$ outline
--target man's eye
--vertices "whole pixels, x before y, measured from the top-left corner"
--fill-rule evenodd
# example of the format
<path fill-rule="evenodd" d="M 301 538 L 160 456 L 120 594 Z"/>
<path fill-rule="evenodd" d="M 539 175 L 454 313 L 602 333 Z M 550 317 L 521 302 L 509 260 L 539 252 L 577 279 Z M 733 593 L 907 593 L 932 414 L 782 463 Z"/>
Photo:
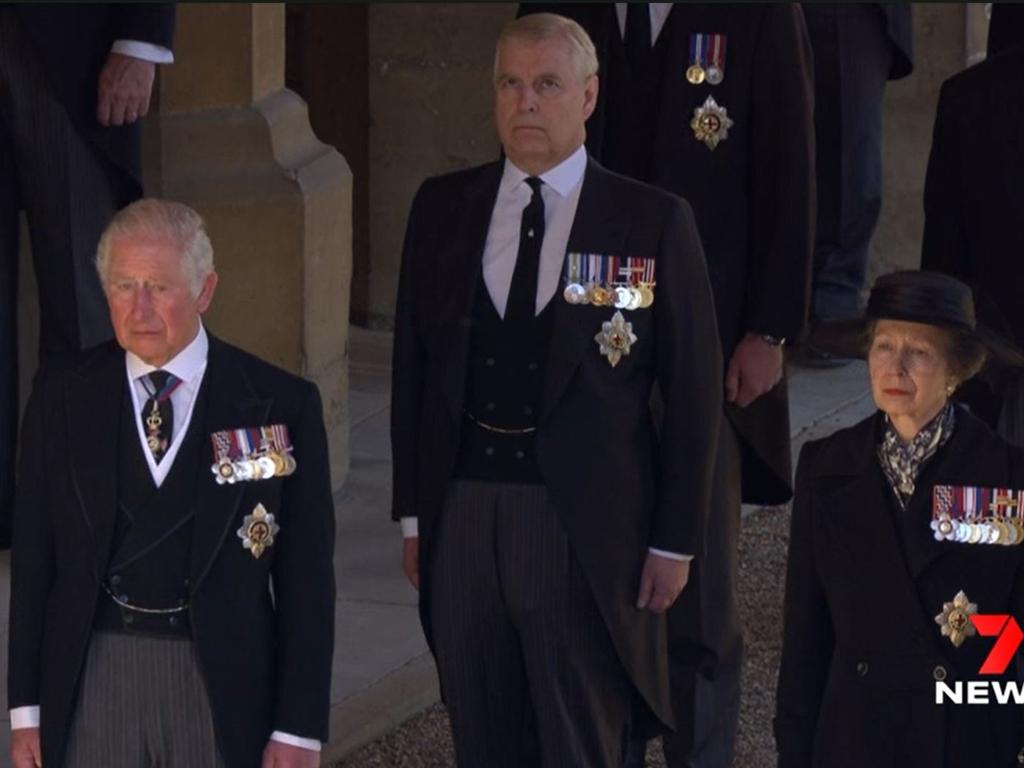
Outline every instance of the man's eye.
<path fill-rule="evenodd" d="M 556 89 L 560 86 L 557 80 L 551 78 L 541 80 L 540 85 L 542 90 L 549 90 Z"/>

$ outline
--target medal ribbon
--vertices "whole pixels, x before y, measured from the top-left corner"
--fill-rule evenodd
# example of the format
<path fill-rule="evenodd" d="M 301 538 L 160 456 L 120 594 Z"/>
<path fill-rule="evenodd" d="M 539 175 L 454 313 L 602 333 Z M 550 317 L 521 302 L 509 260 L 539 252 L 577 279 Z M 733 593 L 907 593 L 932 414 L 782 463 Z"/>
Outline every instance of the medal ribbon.
<path fill-rule="evenodd" d="M 710 65 L 716 67 L 724 76 L 727 37 L 723 34 L 710 34 Z"/>
<path fill-rule="evenodd" d="M 699 65 L 703 68 L 706 68 L 707 50 L 707 35 L 703 33 L 691 33 L 690 40 L 690 63 Z"/>

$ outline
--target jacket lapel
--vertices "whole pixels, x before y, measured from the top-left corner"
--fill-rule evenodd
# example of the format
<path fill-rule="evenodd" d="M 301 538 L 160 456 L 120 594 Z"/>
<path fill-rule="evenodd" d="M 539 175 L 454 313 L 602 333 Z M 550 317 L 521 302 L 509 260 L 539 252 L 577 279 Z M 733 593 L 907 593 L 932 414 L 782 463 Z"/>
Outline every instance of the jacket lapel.
<path fill-rule="evenodd" d="M 81 512 L 93 537 L 95 571 L 98 579 L 105 571 L 109 558 L 117 511 L 117 481 L 118 451 L 117 428 L 126 382 L 124 352 L 115 344 L 104 347 L 80 368 L 67 374 L 64 381 L 68 423 L 67 434 L 70 445 L 71 479 Z"/>
<path fill-rule="evenodd" d="M 443 373 L 445 398 L 456 424 L 461 423 L 468 351 L 473 322 L 473 302 L 481 273 L 483 252 L 503 170 L 503 163 L 495 163 L 487 168 L 466 188 L 456 224 L 457 228 L 447 251 L 439 260 L 436 298 L 444 312 L 442 327 L 450 336 L 446 345 L 447 357 Z"/>
<path fill-rule="evenodd" d="M 273 400 L 259 395 L 245 374 L 244 363 L 222 342 L 211 335 L 207 367 L 202 386 L 206 391 L 206 410 L 203 416 L 202 452 L 201 471 L 206 470 L 198 484 L 196 512 L 193 529 L 190 575 L 191 590 L 194 594 L 209 570 L 217 553 L 227 537 L 234 534 L 233 526 L 238 508 L 247 485 L 242 483 L 218 485 L 209 469 L 215 461 L 210 436 L 214 432 L 266 424 Z"/>
<path fill-rule="evenodd" d="M 626 230 L 612 193 L 607 171 L 590 159 L 585 174 L 567 248 L 568 252 L 580 252 L 622 255 L 626 239 Z M 592 318 L 591 312 L 584 313 L 562 300 L 559 290 L 552 299 L 555 303 L 553 330 L 547 357 L 541 412 L 542 421 L 555 404 L 568 384 L 584 352 L 600 330 L 592 322 L 582 321 L 580 317 Z"/>

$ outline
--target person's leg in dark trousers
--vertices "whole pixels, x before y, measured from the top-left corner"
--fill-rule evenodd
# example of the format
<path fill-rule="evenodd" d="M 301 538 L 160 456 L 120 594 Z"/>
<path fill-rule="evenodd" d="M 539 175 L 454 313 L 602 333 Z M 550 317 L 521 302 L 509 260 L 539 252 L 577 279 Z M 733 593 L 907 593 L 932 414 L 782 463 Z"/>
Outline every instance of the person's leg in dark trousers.
<path fill-rule="evenodd" d="M 631 689 L 592 595 L 559 520 L 542 487 L 471 483 L 454 483 L 440 521 L 430 565 L 430 617 L 443 694 L 450 714 L 458 766 L 469 768 L 619 768 L 628 727 Z"/>
<path fill-rule="evenodd" d="M 881 211 L 882 173 L 881 149 L 882 129 L 882 98 L 892 62 L 892 43 L 887 35 L 885 15 L 875 4 L 836 4 L 807 3 L 803 6 L 815 59 L 815 115 L 818 209 L 813 274 L 812 320 L 819 321 L 858 315 L 867 269 L 870 242 Z"/>
<path fill-rule="evenodd" d="M 132 194 L 134 185 L 79 134 L 53 92 L 35 51 L 21 29 L 14 12 L 0 8 L 0 140 L 0 162 L 4 171 L 0 187 L 0 279 L 5 306 L 0 312 L 0 359 L 5 370 L 0 388 L 0 439 L 10 435 L 17 425 L 17 330 L 10 318 L 16 316 L 17 207 L 25 210 L 38 289 L 41 364 L 55 356 L 83 349 L 113 337 L 108 310 L 94 267 L 95 249 L 103 228 L 117 210 Z M 0 453 L 0 494 L 0 531 L 9 530 L 10 496 L 13 492 L 13 438 Z"/>
<path fill-rule="evenodd" d="M 724 416 L 720 432 L 704 558 L 693 560 L 689 583 L 668 614 L 669 652 L 672 701 L 678 730 L 662 739 L 668 768 L 728 768 L 733 762 L 739 715 L 743 638 L 737 598 L 738 562 L 741 498 L 741 467 L 739 439 Z"/>

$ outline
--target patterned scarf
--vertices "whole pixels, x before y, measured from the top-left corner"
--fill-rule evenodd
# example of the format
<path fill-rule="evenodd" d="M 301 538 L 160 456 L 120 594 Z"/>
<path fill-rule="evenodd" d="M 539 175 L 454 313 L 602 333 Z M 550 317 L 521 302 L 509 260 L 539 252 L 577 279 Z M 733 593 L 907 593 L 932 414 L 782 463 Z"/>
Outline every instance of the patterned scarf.
<path fill-rule="evenodd" d="M 948 403 L 909 443 L 903 442 L 887 417 L 885 431 L 877 450 L 879 461 L 882 469 L 904 510 L 914 491 L 916 481 L 921 469 L 940 447 L 945 444 L 952 435 L 955 425 L 955 412 L 952 403 Z"/>

